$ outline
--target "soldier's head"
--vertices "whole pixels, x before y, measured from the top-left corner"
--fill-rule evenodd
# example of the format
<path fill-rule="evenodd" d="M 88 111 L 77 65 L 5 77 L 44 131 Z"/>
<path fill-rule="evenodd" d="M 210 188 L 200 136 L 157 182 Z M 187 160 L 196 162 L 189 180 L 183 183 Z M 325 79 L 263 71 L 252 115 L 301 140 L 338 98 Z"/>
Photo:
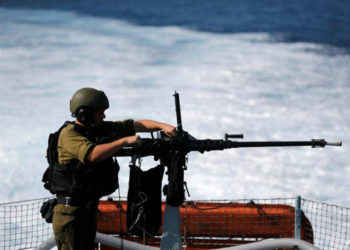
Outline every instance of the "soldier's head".
<path fill-rule="evenodd" d="M 92 88 L 85 87 L 87 88 L 82 88 L 75 92 L 73 96 L 70 101 L 70 109 L 72 116 L 76 118 L 81 124 L 88 125 L 97 124 L 101 122 L 105 116 L 104 115 L 104 111 L 109 108 L 109 102 L 107 97 L 103 91 Z"/>

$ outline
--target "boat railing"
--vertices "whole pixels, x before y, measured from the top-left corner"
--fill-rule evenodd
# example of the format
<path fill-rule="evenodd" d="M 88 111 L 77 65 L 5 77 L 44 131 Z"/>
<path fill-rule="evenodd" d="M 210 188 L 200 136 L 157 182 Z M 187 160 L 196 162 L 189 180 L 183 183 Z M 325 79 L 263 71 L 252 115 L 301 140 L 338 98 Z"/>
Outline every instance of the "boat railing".
<path fill-rule="evenodd" d="M 204 201 L 188 201 L 180 208 L 187 210 L 187 216 L 191 215 L 193 220 L 204 223 L 207 231 L 202 231 L 200 224 L 194 223 L 190 225 L 190 219 L 181 217 L 182 237 L 182 244 L 189 249 L 192 244 L 200 243 L 213 248 L 238 246 L 256 241 L 263 242 L 267 239 L 275 238 L 286 238 L 303 239 L 317 247 L 325 250 L 350 249 L 350 208 L 297 197 L 298 198 L 251 199 Z M 53 237 L 52 224 L 48 224 L 42 219 L 39 211 L 42 203 L 50 198 L 38 199 L 0 204 L 0 249 L 35 249 L 47 240 Z M 112 219 L 109 229 L 105 223 L 99 224 L 99 232 L 116 236 L 121 236 L 124 243 L 128 240 L 135 240 L 125 234 L 118 235 L 118 230 L 125 229 L 124 221 L 118 222 L 119 215 L 114 214 L 103 214 Z M 246 214 L 255 212 L 254 219 L 247 217 L 239 217 L 238 212 L 242 210 Z M 158 235 L 154 240 L 158 244 L 162 235 Z M 113 202 L 123 202 L 113 197 Z M 108 205 L 110 201 L 104 200 L 103 204 Z M 228 215 L 234 218 L 228 222 Z M 296 230 L 300 226 L 300 231 Z M 232 215 L 228 213 L 237 213 Z"/>
<path fill-rule="evenodd" d="M 235 246 L 230 247 L 220 248 L 220 250 L 255 250 L 278 249 L 282 249 L 289 248 L 287 249 L 308 250 L 320 250 L 320 249 L 306 241 L 298 239 L 288 238 L 282 239 L 272 239 L 251 243 Z M 98 244 L 103 244 L 103 245 L 119 249 L 130 250 L 155 250 L 160 248 L 149 246 L 147 246 L 120 238 L 100 233 L 97 232 L 95 242 Z M 49 250 L 56 246 L 54 237 L 51 237 L 36 248 L 36 250 Z"/>

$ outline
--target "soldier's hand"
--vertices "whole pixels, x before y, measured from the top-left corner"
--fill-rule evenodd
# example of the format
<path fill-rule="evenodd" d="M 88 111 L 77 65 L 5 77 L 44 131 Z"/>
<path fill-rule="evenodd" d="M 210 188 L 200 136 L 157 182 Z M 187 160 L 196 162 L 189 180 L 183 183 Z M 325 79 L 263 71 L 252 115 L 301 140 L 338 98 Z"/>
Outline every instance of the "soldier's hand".
<path fill-rule="evenodd" d="M 176 127 L 173 126 L 169 124 L 163 124 L 162 127 L 162 131 L 168 136 L 176 136 Z"/>
<path fill-rule="evenodd" d="M 130 146 L 128 145 L 140 145 L 141 141 L 141 140 L 139 135 L 135 135 L 133 136 L 126 137 L 124 138 L 126 145 Z"/>

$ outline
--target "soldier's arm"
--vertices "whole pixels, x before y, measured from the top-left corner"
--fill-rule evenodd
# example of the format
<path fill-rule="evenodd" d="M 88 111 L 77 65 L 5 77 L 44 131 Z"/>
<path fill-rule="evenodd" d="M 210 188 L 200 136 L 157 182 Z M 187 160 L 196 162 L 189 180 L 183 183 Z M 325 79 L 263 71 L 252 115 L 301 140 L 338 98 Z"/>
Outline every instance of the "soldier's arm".
<path fill-rule="evenodd" d="M 135 136 L 130 136 L 119 139 L 108 143 L 96 145 L 87 156 L 88 157 L 86 159 L 90 162 L 96 162 L 105 160 L 111 157 L 123 147 L 131 145 L 138 143 L 139 139 L 139 135 L 133 135 Z"/>
<path fill-rule="evenodd" d="M 137 120 L 139 121 L 134 121 L 134 128 L 135 132 L 149 132 L 153 131 L 162 130 L 166 135 L 171 136 L 175 136 L 176 134 L 176 128 L 173 126 L 169 124 L 152 120 Z"/>

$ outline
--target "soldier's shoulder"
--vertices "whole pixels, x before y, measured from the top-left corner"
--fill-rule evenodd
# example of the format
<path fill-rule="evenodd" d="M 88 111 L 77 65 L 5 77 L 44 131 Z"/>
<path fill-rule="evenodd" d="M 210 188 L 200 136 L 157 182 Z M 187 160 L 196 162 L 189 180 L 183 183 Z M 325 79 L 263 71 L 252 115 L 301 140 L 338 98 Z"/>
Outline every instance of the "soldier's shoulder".
<path fill-rule="evenodd" d="M 79 134 L 74 128 L 74 124 L 72 123 L 67 123 L 62 129 L 60 135 L 61 136 L 68 136 L 66 135 L 70 136 L 79 135 Z"/>

